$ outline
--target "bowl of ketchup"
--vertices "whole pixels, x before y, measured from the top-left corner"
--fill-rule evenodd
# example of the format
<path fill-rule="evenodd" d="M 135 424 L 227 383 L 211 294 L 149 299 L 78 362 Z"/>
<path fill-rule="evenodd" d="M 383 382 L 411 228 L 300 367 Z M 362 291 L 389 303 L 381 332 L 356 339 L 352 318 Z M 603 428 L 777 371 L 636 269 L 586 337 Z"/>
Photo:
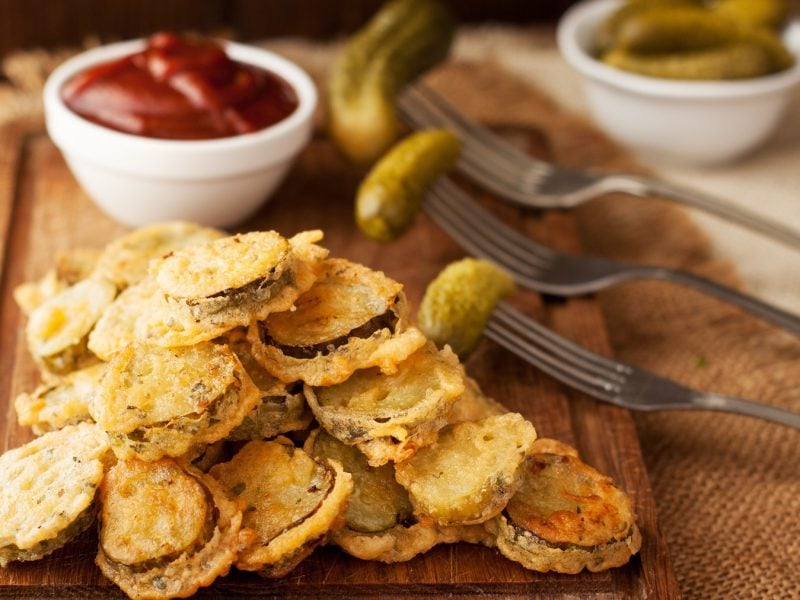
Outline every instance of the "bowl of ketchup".
<path fill-rule="evenodd" d="M 82 187 L 104 212 L 126 225 L 137 226 L 159 221 L 181 219 L 221 227 L 234 225 L 256 212 L 283 180 L 294 159 L 311 138 L 317 94 L 312 81 L 298 66 L 272 52 L 240 44 L 159 32 L 147 39 L 118 43 L 89 50 L 65 62 L 52 73 L 44 88 L 45 115 L 49 134 Z"/>

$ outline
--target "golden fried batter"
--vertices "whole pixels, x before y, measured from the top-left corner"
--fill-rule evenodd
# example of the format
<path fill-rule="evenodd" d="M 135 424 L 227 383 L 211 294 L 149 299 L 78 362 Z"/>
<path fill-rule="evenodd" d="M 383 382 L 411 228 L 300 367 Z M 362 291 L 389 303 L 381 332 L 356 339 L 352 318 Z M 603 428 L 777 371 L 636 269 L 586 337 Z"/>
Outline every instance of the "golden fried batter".
<path fill-rule="evenodd" d="M 440 352 L 430 343 L 399 364 L 397 373 L 386 375 L 374 368 L 355 372 L 346 382 L 330 387 L 305 388 L 307 400 L 318 421 L 330 434 L 347 444 L 357 444 L 367 456 L 372 466 L 379 466 L 391 460 L 397 462 L 412 456 L 417 449 L 432 442 L 438 430 L 445 425 L 448 411 L 464 389 L 462 371 L 454 354 L 446 348 Z"/>
<path fill-rule="evenodd" d="M 198 444 L 211 443 L 226 437 L 260 401 L 259 392 L 232 351 L 226 346 L 206 342 L 192 346 L 168 349 L 144 346 L 130 346 L 115 354 L 108 366 L 97 397 L 90 407 L 92 416 L 109 434 L 115 453 L 121 458 L 139 457 L 145 460 L 154 460 L 164 456 L 182 456 Z"/>
<path fill-rule="evenodd" d="M 137 283 L 147 276 L 150 261 L 186 247 L 211 241 L 225 236 L 224 232 L 192 223 L 180 222 L 165 222 L 151 225 L 137 229 L 115 240 L 106 246 L 98 260 L 97 274 L 112 281 L 121 289 Z"/>
<path fill-rule="evenodd" d="M 641 539 L 629 497 L 607 477 L 580 461 L 574 449 L 553 440 L 543 440 L 524 464 L 522 485 L 497 520 L 497 545 L 502 554 L 532 570 L 577 573 L 585 568 L 591 571 L 601 571 L 624 564 L 640 549 Z"/>
<path fill-rule="evenodd" d="M 245 326 L 274 312 L 289 310 L 300 295 L 311 287 L 317 276 L 318 264 L 327 256 L 327 251 L 314 243 L 323 237 L 319 230 L 299 233 L 287 241 L 275 232 L 251 232 L 180 250 L 152 263 L 150 270 L 160 290 L 137 329 L 137 334 L 142 340 L 165 347 L 188 345 L 215 338 L 237 327 Z"/>
<path fill-rule="evenodd" d="M 105 576 L 115 583 L 132 599 L 163 599 L 190 596 L 201 587 L 211 585 L 216 578 L 227 574 L 236 557 L 242 514 L 215 480 L 190 466 L 172 459 L 165 458 L 154 462 L 143 462 L 136 459 L 118 462 L 109 472 L 101 487 L 100 544 L 96 562 Z"/>
<path fill-rule="evenodd" d="M 239 557 L 236 564 L 237 568 L 254 571 L 269 577 L 279 577 L 289 572 L 317 546 L 325 541 L 331 531 L 341 527 L 352 485 L 352 479 L 335 460 L 324 463 L 316 461 L 303 451 L 294 447 L 288 439 L 280 437 L 273 441 L 251 441 L 229 462 L 214 466 L 210 472 L 244 507 L 244 516 Z"/>
<path fill-rule="evenodd" d="M 402 286 L 381 273 L 343 259 L 329 259 L 323 262 L 320 276 L 312 288 L 297 300 L 295 310 L 273 313 L 265 321 L 252 324 L 249 336 L 255 355 L 270 372 L 286 382 L 302 380 L 310 385 L 327 386 L 342 382 L 356 370 L 376 366 L 387 372 L 394 372 L 397 364 L 424 344 L 424 336 L 415 328 L 408 328 L 405 322 L 407 309 Z"/>
<path fill-rule="evenodd" d="M 93 502 L 97 487 L 102 479 L 109 448 L 106 436 L 96 425 L 83 423 L 46 434 L 18 448 L 11 450 L 0 456 L 0 567 L 5 567 L 8 562 L 18 560 L 35 560 L 61 547 L 88 527 L 94 519 Z"/>
<path fill-rule="evenodd" d="M 64 378 L 55 382 L 41 385 L 33 392 L 20 394 L 14 401 L 19 424 L 31 426 L 37 435 L 69 425 L 73 425 L 86 421 L 91 421 L 89 410 L 89 403 L 99 390 L 100 380 L 105 370 L 105 364 L 101 363 L 71 373 Z"/>
<path fill-rule="evenodd" d="M 440 432 L 437 442 L 418 451 L 411 459 L 396 466 L 396 480 L 407 489 L 417 514 L 429 515 L 442 525 L 473 524 L 486 521 L 500 512 L 521 483 L 520 467 L 530 452 L 536 436 L 533 426 L 519 414 L 509 413 L 503 415 L 490 417 L 477 422 L 464 422 L 448 426 Z"/>

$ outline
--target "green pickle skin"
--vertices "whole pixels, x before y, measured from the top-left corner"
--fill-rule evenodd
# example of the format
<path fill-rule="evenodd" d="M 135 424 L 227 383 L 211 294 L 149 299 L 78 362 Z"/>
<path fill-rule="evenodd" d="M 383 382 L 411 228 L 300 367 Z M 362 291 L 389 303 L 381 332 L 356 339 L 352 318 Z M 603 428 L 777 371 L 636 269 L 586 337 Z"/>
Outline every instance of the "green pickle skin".
<path fill-rule="evenodd" d="M 367 24 L 352 37 L 334 64 L 328 80 L 327 93 L 327 125 L 330 136 L 335 145 L 350 162 L 364 166 L 372 164 L 389 148 L 398 135 L 399 129 L 394 100 L 404 86 L 445 58 L 448 53 L 455 30 L 455 26 L 447 10 L 435 0 L 392 0 L 385 5 Z"/>
<path fill-rule="evenodd" d="M 773 30 L 785 20 L 788 4 L 783 0 L 720 0 L 709 3 L 695 3 L 631 0 L 611 15 L 598 31 L 597 49 L 600 60 L 612 67 L 647 76 L 669 79 L 700 80 L 722 80 L 760 77 L 790 68 L 795 61 Z"/>
<path fill-rule="evenodd" d="M 475 348 L 481 337 L 496 304 L 515 290 L 513 279 L 504 271 L 487 261 L 471 258 L 466 258 L 450 264 L 428 285 L 418 313 L 418 325 L 425 335 L 441 348 L 446 344 L 463 360 Z"/>
<path fill-rule="evenodd" d="M 426 190 L 435 179 L 453 167 L 460 151 L 460 142 L 454 134 L 446 130 L 423 130 L 410 135 L 399 142 L 376 164 L 359 187 L 356 197 L 355 214 L 357 225 L 369 237 L 382 242 L 391 241 L 400 235 L 410 226 L 419 210 Z"/>

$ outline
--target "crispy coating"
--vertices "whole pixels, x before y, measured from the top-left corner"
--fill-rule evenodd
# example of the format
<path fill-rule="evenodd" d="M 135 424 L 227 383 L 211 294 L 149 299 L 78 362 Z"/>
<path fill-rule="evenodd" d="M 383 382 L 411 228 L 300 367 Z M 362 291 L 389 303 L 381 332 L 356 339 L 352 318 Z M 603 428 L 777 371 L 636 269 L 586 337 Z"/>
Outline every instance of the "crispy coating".
<path fill-rule="evenodd" d="M 533 426 L 517 413 L 507 413 L 474 422 L 464 422 L 448 426 L 440 432 L 436 444 L 420 449 L 411 459 L 396 466 L 396 480 L 407 489 L 417 514 L 429 515 L 441 525 L 475 524 L 489 520 L 500 512 L 521 484 L 521 465 L 530 452 L 536 436 Z"/>
<path fill-rule="evenodd" d="M 136 459 L 118 462 L 110 471 L 101 489 L 100 545 L 96 561 L 104 575 L 116 584 L 132 599 L 162 599 L 191 596 L 201 587 L 211 585 L 217 577 L 226 575 L 235 560 L 242 515 L 235 503 L 228 499 L 220 485 L 212 478 L 180 461 L 166 458 L 151 462 L 143 462 Z"/>
<path fill-rule="evenodd" d="M 92 507 L 97 487 L 103 478 L 104 464 L 109 453 L 109 445 L 104 432 L 94 425 L 83 423 L 46 434 L 18 448 L 11 450 L 0 456 L 0 568 L 15 560 L 35 560 L 61 547 L 91 524 L 94 514 Z"/>
<path fill-rule="evenodd" d="M 152 308 L 157 287 L 153 278 L 147 278 L 124 289 L 114 301 L 106 307 L 90 334 L 88 340 L 88 349 L 102 360 L 109 361 L 115 353 L 125 347 L 134 343 L 137 338 L 137 326 L 141 321 L 142 316 Z"/>
<path fill-rule="evenodd" d="M 502 554 L 532 570 L 577 573 L 585 568 L 591 571 L 600 571 L 625 564 L 640 548 L 641 538 L 629 498 L 613 481 L 582 462 L 573 449 L 554 440 L 546 440 L 524 464 L 522 485 L 497 520 L 497 546 Z"/>
<path fill-rule="evenodd" d="M 389 464 L 378 467 L 370 467 L 364 455 L 355 447 L 346 445 L 321 429 L 316 429 L 307 439 L 303 449 L 317 459 L 333 459 L 341 463 L 345 471 L 351 474 L 353 481 L 353 491 L 349 500 L 343 529 L 333 534 L 332 541 L 350 554 L 364 560 L 376 560 L 387 563 L 407 561 L 419 554 L 427 551 L 439 541 L 439 532 L 431 519 L 418 520 L 413 517 L 411 504 L 406 491 L 394 480 L 394 466 Z"/>
<path fill-rule="evenodd" d="M 26 329 L 28 347 L 33 357 L 41 367 L 52 374 L 61 375 L 96 362 L 96 358 L 86 347 L 88 335 L 104 310 L 113 301 L 116 294 L 116 288 L 110 281 L 99 279 L 87 279 L 65 289 L 42 304 L 30 314 Z"/>
<path fill-rule="evenodd" d="M 450 407 L 464 390 L 463 375 L 455 355 L 447 348 L 439 352 L 430 342 L 400 364 L 396 373 L 385 376 L 377 368 L 358 371 L 346 381 L 335 386 L 313 388 L 306 386 L 304 390 L 311 409 L 319 422 L 330 434 L 347 444 L 356 444 L 367 455 L 370 465 L 379 466 L 391 460 L 397 462 L 412 456 L 417 449 L 432 442 L 438 430 L 444 426 Z"/>
<path fill-rule="evenodd" d="M 501 415 L 509 411 L 497 401 L 484 394 L 477 382 L 465 374 L 464 378 L 465 384 L 465 389 L 462 395 L 456 400 L 451 409 L 448 416 L 448 423 L 456 423 L 464 421 L 476 421 L 491 416 Z"/>
<path fill-rule="evenodd" d="M 99 390 L 100 380 L 105 370 L 105 364 L 101 363 L 71 373 L 59 381 L 40 385 L 31 393 L 20 394 L 15 400 L 15 408 L 19 424 L 31 426 L 37 435 L 53 430 L 91 420 L 89 409 L 89 403 Z"/>
<path fill-rule="evenodd" d="M 98 260 L 97 274 L 113 281 L 121 290 L 144 279 L 147 274 L 150 261 L 186 247 L 211 241 L 225 236 L 224 232 L 192 223 L 180 222 L 166 222 L 152 225 L 137 229 L 115 240 L 106 246 Z"/>
<path fill-rule="evenodd" d="M 311 287 L 317 276 L 319 264 L 327 255 L 327 251 L 314 243 L 323 237 L 320 231 L 301 232 L 286 241 L 274 232 L 251 232 L 184 249 L 152 263 L 151 272 L 160 290 L 137 328 L 137 338 L 164 347 L 188 345 L 215 338 L 231 330 L 266 318 L 270 313 L 289 310 L 300 295 Z"/>
<path fill-rule="evenodd" d="M 273 441 L 250 441 L 230 462 L 217 465 L 211 469 L 211 475 L 219 480 L 226 490 L 244 506 L 244 517 L 237 568 L 258 572 L 268 577 L 277 577 L 288 573 L 318 545 L 324 543 L 331 531 L 343 526 L 343 517 L 352 488 L 351 476 L 343 471 L 340 464 L 334 461 L 316 461 L 302 450 L 294 447 L 288 439 L 280 437 Z"/>
<path fill-rule="evenodd" d="M 129 461 L 121 461 L 111 468 L 100 489 L 102 528 L 100 542 L 107 558 L 112 561 L 132 566 L 169 557 L 188 550 L 199 540 L 204 540 L 206 524 L 212 513 L 205 490 L 199 480 L 186 472 L 173 460 L 163 459 L 147 464 L 134 459 Z"/>
<path fill-rule="evenodd" d="M 23 283 L 15 288 L 13 294 L 16 302 L 25 315 L 28 315 L 46 301 L 68 287 L 82 280 L 90 277 L 96 264 L 99 253 L 96 249 L 88 248 L 78 248 L 59 253 L 56 258 L 56 268 L 49 270 L 39 281 Z"/>
<path fill-rule="evenodd" d="M 96 399 L 90 406 L 91 416 L 108 432 L 114 452 L 123 459 L 135 456 L 145 460 L 155 460 L 163 456 L 182 456 L 199 444 L 211 443 L 226 437 L 259 402 L 260 395 L 239 361 L 227 346 L 206 342 L 193 346 L 168 349 L 138 345 L 130 346 L 117 353 L 109 364 Z"/>
<path fill-rule="evenodd" d="M 271 438 L 282 433 L 306 429 L 310 424 L 313 416 L 305 401 L 301 384 L 285 384 L 268 373 L 253 356 L 250 344 L 243 332 L 236 330 L 235 334 L 226 336 L 227 342 L 260 392 L 260 402 L 227 437 L 232 441 Z"/>
<path fill-rule="evenodd" d="M 356 370 L 377 366 L 385 372 L 392 372 L 400 362 L 424 343 L 424 337 L 417 329 L 406 326 L 407 306 L 401 285 L 379 272 L 343 259 L 329 259 L 323 262 L 320 276 L 313 286 L 297 300 L 295 310 L 273 313 L 265 321 L 252 324 L 249 336 L 256 356 L 269 371 L 284 381 L 302 380 L 313 386 L 327 386 L 342 382 Z"/>

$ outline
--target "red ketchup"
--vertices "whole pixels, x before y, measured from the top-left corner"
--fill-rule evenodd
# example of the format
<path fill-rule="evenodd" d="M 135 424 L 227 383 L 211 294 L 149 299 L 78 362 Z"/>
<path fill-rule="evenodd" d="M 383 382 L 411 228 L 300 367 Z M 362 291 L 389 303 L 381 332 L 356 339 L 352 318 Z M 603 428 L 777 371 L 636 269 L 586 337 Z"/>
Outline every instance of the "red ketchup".
<path fill-rule="evenodd" d="M 72 111 L 87 119 L 106 127 L 127 133 L 146 137 L 183 140 L 231 137 L 264 129 L 286 118 L 297 108 L 298 103 L 295 91 L 287 82 L 272 72 L 231 60 L 219 44 L 210 40 L 182 37 L 167 33 L 159 33 L 152 36 L 144 50 L 121 59 L 95 66 L 80 73 L 65 84 L 61 92 L 63 100 Z"/>

